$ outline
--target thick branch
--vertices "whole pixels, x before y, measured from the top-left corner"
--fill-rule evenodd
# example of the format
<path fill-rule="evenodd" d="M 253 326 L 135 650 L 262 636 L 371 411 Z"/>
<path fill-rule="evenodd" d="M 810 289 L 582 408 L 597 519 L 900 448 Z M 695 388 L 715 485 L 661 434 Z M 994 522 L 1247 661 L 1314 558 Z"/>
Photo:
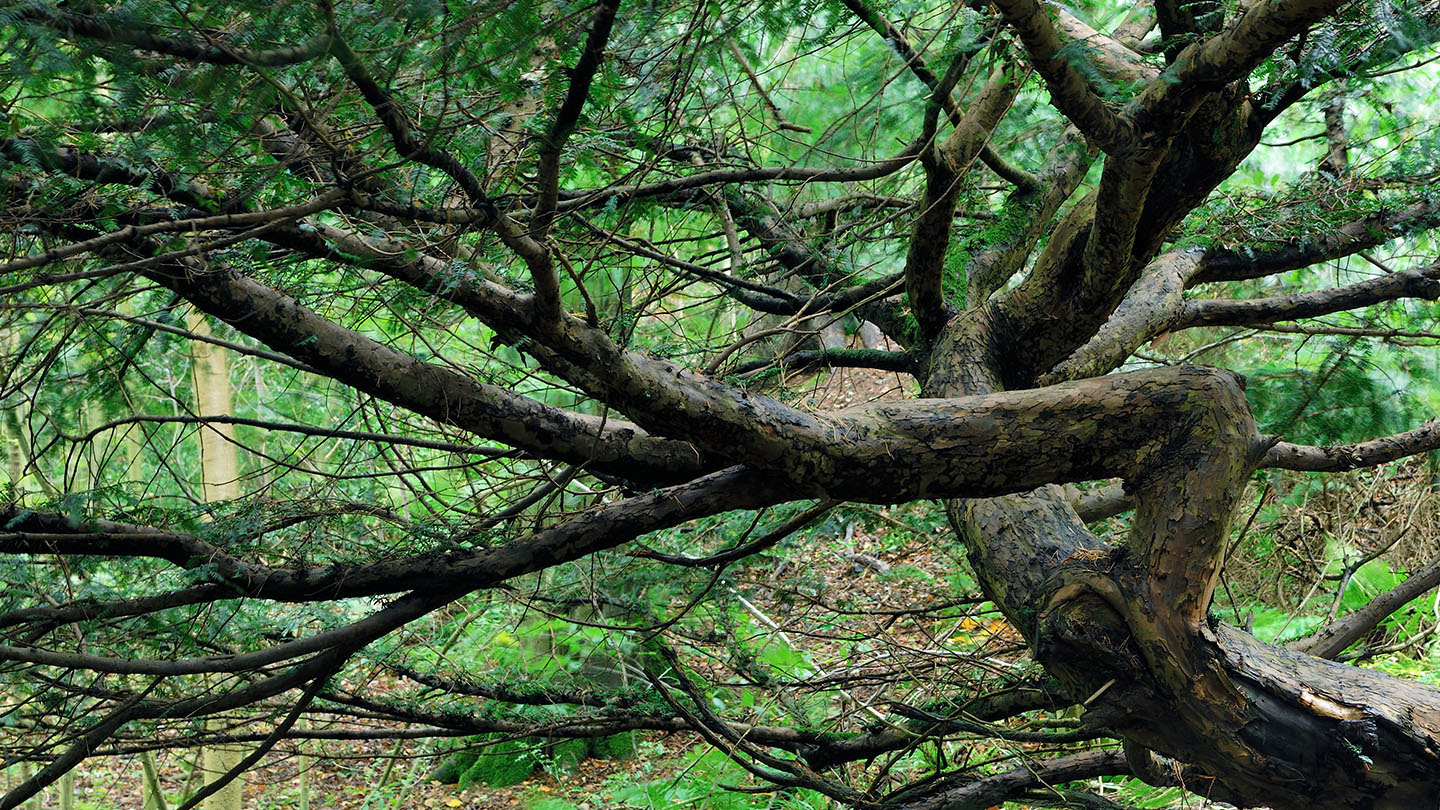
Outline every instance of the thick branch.
<path fill-rule="evenodd" d="M 1117 114 L 1099 95 L 1086 79 L 1084 74 L 1094 66 L 1076 67 L 1089 59 L 1083 51 L 1064 42 L 1059 35 L 1044 6 L 1035 0 L 996 0 L 995 4 L 1019 36 L 1030 56 L 1032 62 L 1045 81 L 1055 107 L 1108 154 L 1124 153 L 1134 146 L 1136 133 L 1129 122 Z"/>
<path fill-rule="evenodd" d="M 1188 115 L 1206 96 L 1245 76 L 1285 42 L 1331 14 L 1343 4 L 1343 0 L 1264 0 L 1251 6 L 1233 23 L 1217 34 L 1185 48 L 1170 67 L 1127 106 L 1126 115 L 1142 130 L 1171 128 L 1177 116 Z"/>
<path fill-rule="evenodd" d="M 1201 267 L 1199 252 L 1185 251 L 1165 255 L 1156 259 L 1133 286 L 1103 326 L 1086 344 L 1039 379 L 1045 384 L 1102 375 L 1119 366 L 1146 341 L 1173 325 L 1175 319 L 1185 306 L 1183 292 L 1188 281 Z"/>
<path fill-rule="evenodd" d="M 331 322 L 291 298 L 221 265 L 211 268 L 184 266 L 152 271 L 152 278 L 244 333 L 362 391 L 403 406 L 429 417 L 543 456 L 554 457 L 627 476 L 682 474 L 699 470 L 703 458 L 687 443 L 656 439 L 623 422 L 564 412 L 498 387 L 482 383 L 445 368 L 428 364 Z"/>

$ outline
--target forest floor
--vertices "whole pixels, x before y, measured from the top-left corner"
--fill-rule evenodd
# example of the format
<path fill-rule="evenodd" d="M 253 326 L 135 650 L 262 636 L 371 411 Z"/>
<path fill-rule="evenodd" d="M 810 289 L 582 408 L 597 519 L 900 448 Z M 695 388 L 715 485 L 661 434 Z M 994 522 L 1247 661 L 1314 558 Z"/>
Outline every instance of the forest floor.
<path fill-rule="evenodd" d="M 623 806 L 646 807 L 644 796 L 680 791 L 691 797 L 675 804 L 702 809 L 732 805 L 716 796 L 708 800 L 693 795 L 697 789 L 720 792 L 717 783 L 739 781 L 743 776 L 692 735 L 643 734 L 635 757 L 625 760 L 585 759 L 572 771 L 556 776 L 538 768 L 526 782 L 510 787 L 472 787 L 464 792 L 457 785 L 426 781 L 437 762 L 434 742 L 308 742 L 309 752 L 319 755 L 303 761 L 292 752 L 275 752 L 245 776 L 245 810 L 300 810 L 300 766 L 309 767 L 310 807 L 338 810 L 389 810 L 402 808 L 521 808 L 525 810 L 596 810 Z M 926 583 L 908 576 L 884 576 L 883 571 L 939 570 L 954 564 L 935 549 L 934 537 L 897 543 L 887 535 L 905 524 L 878 511 L 871 527 L 852 525 L 828 542 L 794 548 L 781 568 L 757 568 L 748 574 L 762 586 L 756 608 L 790 620 L 797 608 L 774 603 L 782 598 L 775 583 L 790 570 L 803 570 L 809 581 L 888 610 L 935 602 L 944 593 L 944 583 Z M 78 810 L 143 810 L 143 773 L 139 756 L 92 757 L 77 772 L 75 791 Z M 184 750 L 157 753 L 157 770 L 171 810 L 195 787 L 187 778 L 198 751 Z M 885 630 L 892 642 L 922 647 L 934 642 L 897 623 Z M 968 623 L 969 632 L 992 632 L 1009 647 L 1016 641 L 1008 627 L 999 622 L 989 629 Z M 380 678 L 370 686 L 372 698 L 399 686 Z M 813 644 L 820 655 L 828 641 L 795 633 L 796 643 Z M 58 808 L 53 787 L 42 807 Z M 746 795 L 742 806 L 765 807 Z M 876 627 L 861 627 L 855 632 L 876 632 Z"/>

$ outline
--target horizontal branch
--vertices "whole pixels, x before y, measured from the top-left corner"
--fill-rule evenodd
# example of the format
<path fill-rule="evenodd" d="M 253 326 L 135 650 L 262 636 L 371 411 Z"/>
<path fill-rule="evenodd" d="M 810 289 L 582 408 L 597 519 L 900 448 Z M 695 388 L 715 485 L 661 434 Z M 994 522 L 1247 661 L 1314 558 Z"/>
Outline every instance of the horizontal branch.
<path fill-rule="evenodd" d="M 1294 444 L 1282 441 L 1275 443 L 1257 465 L 1259 469 L 1280 469 L 1309 472 L 1341 472 L 1377 466 L 1435 450 L 1440 449 L 1440 422 L 1430 422 L 1413 430 L 1356 444 L 1319 446 Z M 1112 483 L 1100 489 L 1082 494 L 1072 501 L 1072 506 L 1085 522 L 1089 522 L 1117 515 L 1134 507 L 1134 496 L 1125 492 L 1121 483 Z"/>
<path fill-rule="evenodd" d="M 730 374 L 750 374 L 770 368 L 778 368 L 792 370 L 806 370 L 816 368 L 867 368 L 911 374 L 917 373 L 917 363 L 914 355 L 906 352 L 865 349 L 828 349 L 796 351 L 775 359 L 746 361 L 729 370 Z"/>
<path fill-rule="evenodd" d="M 1440 422 L 1430 422 L 1420 427 L 1406 432 L 1351 445 L 1311 446 L 1280 442 L 1270 449 L 1261 463 L 1261 467 L 1314 472 L 1337 472 L 1375 466 L 1440 448 Z"/>
<path fill-rule="evenodd" d="M 1129 774 L 1130 770 L 1122 751 L 1091 751 L 1038 762 L 1031 762 L 1011 770 L 973 780 L 922 799 L 886 805 L 899 810 L 981 810 L 999 805 L 1035 788 L 1047 789 L 1051 786 L 1100 776 Z"/>
<path fill-rule="evenodd" d="M 467 455 L 481 455 L 491 458 L 513 458 L 519 454 L 513 450 L 415 438 L 401 435 L 314 427 L 310 425 L 228 416 L 189 416 L 138 415 L 114 419 L 96 427 L 81 435 L 65 438 L 78 442 L 88 442 L 101 433 L 132 424 L 224 424 L 246 426 L 267 430 L 298 433 L 318 437 L 382 443 L 389 445 L 403 445 Z"/>
<path fill-rule="evenodd" d="M 666 195 L 693 189 L 734 184 L 769 182 L 817 183 L 822 182 L 856 182 L 878 179 L 894 173 L 914 163 L 925 144 L 916 142 L 908 145 L 893 157 L 873 161 L 870 165 L 844 168 L 762 167 L 735 169 L 717 169 L 649 183 L 607 186 L 602 188 L 581 190 L 561 190 L 557 209 L 560 213 L 606 203 L 613 199 L 628 199 Z"/>
<path fill-rule="evenodd" d="M 1207 249 L 1202 271 L 1195 276 L 1194 283 L 1241 280 L 1264 277 L 1352 255 L 1415 232 L 1440 224 L 1440 206 L 1429 200 L 1423 200 L 1398 211 L 1381 211 L 1321 232 L 1307 234 L 1303 240 L 1296 240 L 1273 247 L 1240 248 L 1227 246 Z"/>
<path fill-rule="evenodd" d="M 626 543 L 641 535 L 723 511 L 768 506 L 794 498 L 776 477 L 736 466 L 677 486 L 654 490 L 584 512 L 560 524 L 488 549 L 469 546 L 377 562 L 301 567 L 260 565 L 241 561 L 192 534 L 104 521 L 73 524 L 64 516 L 11 508 L 0 513 L 0 525 L 10 525 L 8 533 L 0 534 L 0 554 L 109 554 L 159 557 L 186 568 L 204 566 L 199 573 L 227 589 L 216 598 L 254 597 L 278 601 L 319 601 L 388 594 L 418 589 L 434 591 L 460 587 L 468 591 L 492 587 L 504 581 Z"/>
<path fill-rule="evenodd" d="M 220 65 L 245 65 L 271 67 L 302 63 L 324 55 L 330 47 L 330 37 L 321 35 L 298 45 L 259 50 L 232 44 L 202 44 L 159 35 L 145 28 L 133 27 L 124 22 L 97 15 L 83 15 L 54 8 L 32 5 L 20 12 L 20 18 L 42 23 L 67 36 L 103 40 L 190 61 Z M 216 34 L 206 34 L 210 43 L 218 43 L 227 38 Z"/>
<path fill-rule="evenodd" d="M 0 264 L 0 274 L 45 265 L 78 255 L 154 235 L 168 233 L 182 233 L 193 235 L 201 231 L 220 230 L 291 221 L 338 206 L 347 194 L 335 188 L 305 202 L 274 209 L 240 213 L 229 213 L 212 216 L 191 217 L 139 225 L 132 225 L 69 245 L 47 249 L 42 252 Z"/>
<path fill-rule="evenodd" d="M 1432 300 L 1440 298 L 1440 262 L 1427 266 L 1379 276 L 1360 282 L 1330 289 L 1248 300 L 1206 299 L 1189 301 L 1168 328 L 1177 329 L 1205 326 L 1261 326 L 1277 321 L 1314 317 L 1359 308 L 1402 298 L 1418 298 Z"/>

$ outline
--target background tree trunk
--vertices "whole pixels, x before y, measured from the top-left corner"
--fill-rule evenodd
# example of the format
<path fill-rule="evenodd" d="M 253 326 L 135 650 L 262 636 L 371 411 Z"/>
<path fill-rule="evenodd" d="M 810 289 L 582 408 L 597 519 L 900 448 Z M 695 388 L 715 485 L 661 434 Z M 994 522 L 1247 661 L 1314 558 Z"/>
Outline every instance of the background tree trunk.
<path fill-rule="evenodd" d="M 201 425 L 198 432 L 201 456 L 203 500 L 208 503 L 236 500 L 241 494 L 239 467 L 232 425 Z M 232 414 L 231 389 L 227 359 L 222 349 L 204 341 L 192 341 L 190 345 L 196 413 L 201 416 L 225 416 Z M 239 764 L 244 755 L 244 749 L 236 745 L 212 745 L 202 749 L 203 784 L 208 786 Z M 240 810 L 243 806 L 243 776 L 237 776 L 224 787 L 204 800 L 204 810 Z M 190 309 L 186 319 L 187 327 L 198 336 L 209 336 L 211 332 L 207 316 Z M 211 731 L 224 731 L 225 724 L 212 720 L 206 724 Z"/>

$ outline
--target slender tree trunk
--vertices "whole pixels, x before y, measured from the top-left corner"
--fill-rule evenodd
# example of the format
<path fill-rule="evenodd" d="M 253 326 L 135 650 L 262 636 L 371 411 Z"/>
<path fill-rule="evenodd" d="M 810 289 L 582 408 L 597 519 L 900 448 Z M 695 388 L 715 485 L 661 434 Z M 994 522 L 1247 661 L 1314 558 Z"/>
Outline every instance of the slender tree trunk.
<path fill-rule="evenodd" d="M 143 785 L 143 804 L 144 810 L 168 810 L 162 787 L 159 780 L 157 764 L 153 751 L 146 751 L 141 754 L 141 761 L 144 780 Z"/>
<path fill-rule="evenodd" d="M 74 786 L 75 776 L 74 769 L 63 774 L 58 781 L 59 801 L 60 810 L 75 810 L 75 799 Z"/>
<path fill-rule="evenodd" d="M 20 765 L 19 781 L 23 783 L 31 778 L 34 773 L 34 765 L 28 761 L 22 761 Z M 42 810 L 44 797 L 44 793 L 42 790 L 25 803 L 26 810 Z"/>
<path fill-rule="evenodd" d="M 204 425 L 199 431 L 202 472 L 202 494 L 207 503 L 236 499 L 240 497 L 239 465 L 233 437 L 233 425 Z M 191 354 L 196 413 L 202 416 L 232 414 L 231 391 L 228 364 L 223 350 L 206 342 L 191 341 Z M 239 763 L 245 754 L 243 748 L 233 745 L 214 745 L 202 750 L 202 767 L 206 786 L 216 781 Z M 243 777 L 237 777 L 219 791 L 204 800 L 204 810 L 240 810 L 243 806 Z M 198 335 L 209 336 L 210 329 L 207 317 L 192 310 L 187 317 L 187 328 Z M 213 731 L 217 726 L 212 723 L 208 725 Z"/>

